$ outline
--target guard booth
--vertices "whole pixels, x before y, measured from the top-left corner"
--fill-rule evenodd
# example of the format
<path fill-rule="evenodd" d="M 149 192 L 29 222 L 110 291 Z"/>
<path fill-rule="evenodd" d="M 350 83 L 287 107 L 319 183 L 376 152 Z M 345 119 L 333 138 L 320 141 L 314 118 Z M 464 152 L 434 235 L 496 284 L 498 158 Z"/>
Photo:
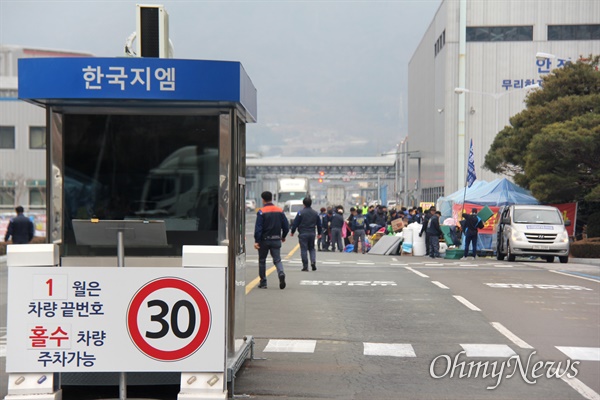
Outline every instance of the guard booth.
<path fill-rule="evenodd" d="M 60 399 L 60 386 L 85 384 L 120 385 L 121 399 L 128 384 L 182 384 L 179 399 L 223 398 L 232 392 L 235 373 L 252 351 L 253 338 L 245 334 L 245 124 L 257 121 L 256 90 L 240 62 L 144 58 L 40 58 L 19 60 L 19 98 L 46 108 L 47 218 L 47 245 L 8 246 L 9 273 L 7 371 L 9 375 L 9 399 Z"/>

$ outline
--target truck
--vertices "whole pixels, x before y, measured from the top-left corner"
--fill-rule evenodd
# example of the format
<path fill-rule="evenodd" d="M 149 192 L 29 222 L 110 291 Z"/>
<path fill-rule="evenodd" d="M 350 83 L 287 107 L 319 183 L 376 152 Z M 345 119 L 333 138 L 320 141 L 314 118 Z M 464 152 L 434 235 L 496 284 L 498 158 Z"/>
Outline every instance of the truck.
<path fill-rule="evenodd" d="M 292 178 L 278 178 L 277 198 L 276 200 L 279 207 L 283 207 L 287 201 L 292 200 L 301 200 L 310 195 L 309 186 L 309 180 L 306 178 L 301 178 L 296 177 Z"/>
<path fill-rule="evenodd" d="M 551 206 L 529 205 L 510 205 L 499 209 L 499 222 L 496 226 L 497 244 L 497 260 L 504 260 L 505 256 L 511 262 L 515 261 L 516 256 L 535 256 L 543 258 L 548 262 L 553 262 L 557 256 L 561 263 L 567 263 L 569 254 L 569 238 L 565 226 L 570 226 L 570 221 L 564 221 L 560 212 L 557 208 Z"/>
<path fill-rule="evenodd" d="M 345 187 L 340 185 L 335 185 L 327 187 L 327 205 L 334 207 L 340 205 L 344 206 L 345 196 Z"/>

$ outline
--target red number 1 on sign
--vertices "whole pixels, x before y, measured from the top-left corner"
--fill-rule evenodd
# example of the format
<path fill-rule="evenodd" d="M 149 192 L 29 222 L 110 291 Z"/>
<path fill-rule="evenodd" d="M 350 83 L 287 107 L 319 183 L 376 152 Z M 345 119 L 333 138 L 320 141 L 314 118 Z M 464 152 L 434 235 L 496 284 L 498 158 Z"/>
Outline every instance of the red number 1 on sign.
<path fill-rule="evenodd" d="M 52 296 L 53 294 L 53 281 L 54 280 L 50 279 L 45 282 L 48 286 L 48 296 Z"/>

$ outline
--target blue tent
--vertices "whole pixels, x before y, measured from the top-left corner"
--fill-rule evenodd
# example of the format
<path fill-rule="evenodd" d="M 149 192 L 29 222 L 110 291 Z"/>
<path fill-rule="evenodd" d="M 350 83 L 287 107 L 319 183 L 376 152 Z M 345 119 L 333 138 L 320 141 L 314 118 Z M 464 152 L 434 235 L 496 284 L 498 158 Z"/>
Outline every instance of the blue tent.
<path fill-rule="evenodd" d="M 465 202 L 485 206 L 502 206 L 516 204 L 539 204 L 538 200 L 530 194 L 530 192 L 518 186 L 510 181 L 506 178 L 501 178 L 488 183 L 467 194 Z"/>

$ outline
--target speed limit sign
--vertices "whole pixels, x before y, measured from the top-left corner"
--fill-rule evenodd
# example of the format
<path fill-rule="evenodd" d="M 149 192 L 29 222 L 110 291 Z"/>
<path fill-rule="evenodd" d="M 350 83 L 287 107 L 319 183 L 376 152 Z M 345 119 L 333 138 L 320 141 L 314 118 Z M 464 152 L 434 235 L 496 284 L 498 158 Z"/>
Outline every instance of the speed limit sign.
<path fill-rule="evenodd" d="M 178 277 L 162 277 L 151 281 L 142 286 L 131 299 L 127 311 L 127 328 L 131 339 L 135 345 L 142 353 L 151 358 L 160 361 L 177 361 L 189 357 L 202 347 L 210 331 L 211 325 L 211 309 L 204 295 L 193 283 Z"/>

